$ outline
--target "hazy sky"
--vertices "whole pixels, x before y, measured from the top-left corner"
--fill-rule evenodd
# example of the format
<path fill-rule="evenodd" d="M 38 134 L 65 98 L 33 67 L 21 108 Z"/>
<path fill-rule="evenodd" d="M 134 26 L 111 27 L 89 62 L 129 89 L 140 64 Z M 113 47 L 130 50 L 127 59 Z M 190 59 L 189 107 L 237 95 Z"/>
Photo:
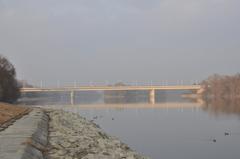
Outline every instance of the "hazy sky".
<path fill-rule="evenodd" d="M 42 80 L 49 85 L 54 85 L 59 80 L 63 83 L 77 81 L 81 83 L 93 82 L 139 81 L 146 82 L 151 81 L 158 82 L 164 80 L 174 81 L 181 80 L 189 81 L 197 79 L 203 79 L 212 73 L 229 74 L 234 74 L 240 71 L 240 0 L 234 0 L 0 0 L 0 53 L 10 59 L 16 68 L 20 79 L 26 79 L 33 83 L 38 83 Z"/>

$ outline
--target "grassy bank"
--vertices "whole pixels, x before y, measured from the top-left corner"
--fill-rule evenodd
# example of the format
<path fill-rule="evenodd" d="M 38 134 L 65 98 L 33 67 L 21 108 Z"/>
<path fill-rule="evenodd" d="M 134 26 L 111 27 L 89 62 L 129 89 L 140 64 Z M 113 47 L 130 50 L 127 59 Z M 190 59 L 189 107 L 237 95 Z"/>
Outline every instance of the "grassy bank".
<path fill-rule="evenodd" d="M 20 117 L 25 114 L 29 112 L 30 110 L 29 108 L 16 106 L 14 105 L 4 103 L 0 103 L 0 126 L 7 122 Z"/>

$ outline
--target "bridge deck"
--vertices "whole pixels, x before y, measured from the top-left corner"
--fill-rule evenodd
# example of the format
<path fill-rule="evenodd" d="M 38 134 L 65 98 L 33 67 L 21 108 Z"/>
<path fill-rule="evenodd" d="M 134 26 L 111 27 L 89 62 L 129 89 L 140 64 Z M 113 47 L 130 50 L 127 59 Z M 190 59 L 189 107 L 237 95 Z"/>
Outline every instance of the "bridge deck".
<path fill-rule="evenodd" d="M 56 92 L 75 91 L 112 91 L 118 91 L 123 90 L 121 91 L 127 90 L 125 91 L 136 90 L 197 90 L 201 89 L 201 86 L 199 85 L 179 85 L 174 86 L 90 86 L 72 87 L 54 88 L 23 88 L 22 87 L 21 92 Z"/>

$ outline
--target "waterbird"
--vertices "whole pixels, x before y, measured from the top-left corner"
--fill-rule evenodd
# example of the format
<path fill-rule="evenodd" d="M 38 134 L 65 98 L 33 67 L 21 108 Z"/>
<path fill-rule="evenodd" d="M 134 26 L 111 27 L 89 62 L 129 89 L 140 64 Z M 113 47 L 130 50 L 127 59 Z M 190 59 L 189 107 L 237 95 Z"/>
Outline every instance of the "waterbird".
<path fill-rule="evenodd" d="M 223 134 L 226 136 L 230 135 L 230 133 L 226 132 Z"/>
<path fill-rule="evenodd" d="M 216 139 L 211 140 L 214 142 L 216 142 Z"/>
<path fill-rule="evenodd" d="M 111 119 L 114 120 L 114 118 Z"/>

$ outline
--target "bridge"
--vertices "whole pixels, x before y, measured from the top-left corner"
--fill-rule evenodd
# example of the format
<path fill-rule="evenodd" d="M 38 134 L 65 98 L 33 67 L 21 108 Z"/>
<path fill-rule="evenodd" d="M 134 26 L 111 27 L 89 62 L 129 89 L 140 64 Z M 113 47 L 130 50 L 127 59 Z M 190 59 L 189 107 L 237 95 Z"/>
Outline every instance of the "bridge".
<path fill-rule="evenodd" d="M 158 90 L 195 90 L 199 93 L 201 93 L 202 89 L 201 85 L 180 85 L 164 86 L 152 85 L 150 86 L 86 86 L 72 87 L 52 88 L 21 88 L 20 92 L 25 93 L 44 92 L 71 92 L 71 103 L 73 106 L 74 102 L 74 92 L 85 91 L 149 91 L 149 103 L 154 104 L 155 104 L 155 91 Z"/>

